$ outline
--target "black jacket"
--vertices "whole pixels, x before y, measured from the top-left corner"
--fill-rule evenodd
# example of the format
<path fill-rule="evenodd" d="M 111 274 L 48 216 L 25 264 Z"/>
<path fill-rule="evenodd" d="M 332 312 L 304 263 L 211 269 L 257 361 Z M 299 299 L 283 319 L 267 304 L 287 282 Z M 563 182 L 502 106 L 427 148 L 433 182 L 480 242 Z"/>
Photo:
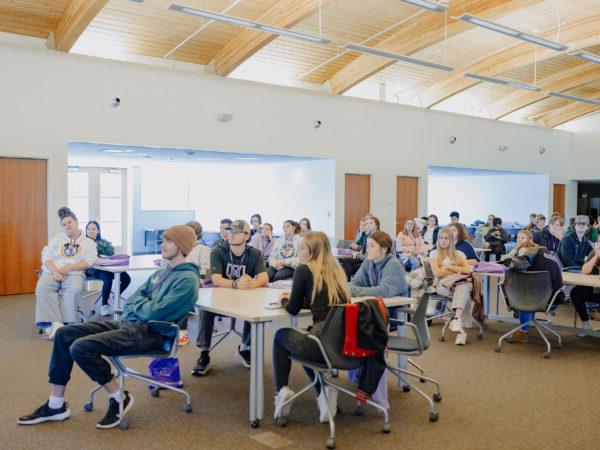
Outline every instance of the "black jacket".
<path fill-rule="evenodd" d="M 430 244 L 434 245 L 438 242 L 437 241 L 439 230 L 440 228 L 437 226 L 435 226 L 432 237 L 433 241 L 434 242 L 427 242 Z M 422 230 L 422 235 L 424 239 L 425 234 L 428 229 L 428 225 L 425 225 Z"/>
<path fill-rule="evenodd" d="M 538 231 L 533 234 L 533 241 L 537 244 L 546 248 L 551 251 L 555 253 L 558 251 L 559 243 L 560 245 L 560 240 L 551 234 L 547 226 L 542 230 Z"/>
<path fill-rule="evenodd" d="M 388 339 L 388 319 L 383 314 L 376 300 L 371 299 L 358 303 L 358 311 L 357 338 L 359 346 L 366 349 L 379 350 L 377 354 L 365 358 L 365 363 L 361 371 L 359 382 L 359 388 L 371 395 L 375 392 L 380 380 L 386 369 L 386 364 L 384 354 Z"/>
<path fill-rule="evenodd" d="M 510 237 L 506 231 L 501 227 L 499 229 L 491 228 L 487 233 L 484 238 L 485 241 L 489 243 L 493 252 L 496 249 L 501 249 L 503 253 L 505 248 L 505 243 L 509 241 Z M 500 233 L 500 237 L 498 238 L 492 234 L 497 231 Z"/>
<path fill-rule="evenodd" d="M 577 237 L 576 233 L 572 233 L 565 236 L 560 242 L 558 251 L 558 255 L 563 263 L 564 267 L 572 267 L 574 266 L 581 267 L 584 263 L 587 256 L 593 249 L 591 243 L 584 236 L 581 241 Z"/>

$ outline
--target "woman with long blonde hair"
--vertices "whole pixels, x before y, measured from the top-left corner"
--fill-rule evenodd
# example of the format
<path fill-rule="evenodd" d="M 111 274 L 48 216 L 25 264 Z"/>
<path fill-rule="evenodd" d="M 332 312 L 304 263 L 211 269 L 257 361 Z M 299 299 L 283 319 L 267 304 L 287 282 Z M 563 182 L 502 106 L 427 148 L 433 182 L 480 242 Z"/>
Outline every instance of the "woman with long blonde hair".
<path fill-rule="evenodd" d="M 329 311 L 332 305 L 347 303 L 351 299 L 345 273 L 333 256 L 327 236 L 323 232 L 309 231 L 303 235 L 299 245 L 298 251 L 301 264 L 295 269 L 291 292 L 281 293 L 280 300 L 282 305 L 291 315 L 297 315 L 301 309 L 310 309 L 312 313 L 313 323 L 308 329 L 309 333 L 319 336 Z M 316 342 L 299 330 L 292 328 L 282 328 L 277 331 L 274 338 L 273 359 L 276 391 L 275 406 L 275 419 L 289 414 L 291 403 L 282 406 L 284 402 L 293 396 L 294 392 L 289 389 L 288 383 L 291 366 L 290 355 L 298 356 L 305 360 L 320 363 L 324 362 L 322 355 Z M 321 386 L 316 384 L 317 400 L 320 412 L 320 420 L 325 423 L 328 419 L 327 407 L 334 416 L 337 409 L 337 394 L 326 386 L 329 405 L 321 390 Z M 315 374 L 310 368 L 304 368 L 310 378 L 314 380 Z"/>

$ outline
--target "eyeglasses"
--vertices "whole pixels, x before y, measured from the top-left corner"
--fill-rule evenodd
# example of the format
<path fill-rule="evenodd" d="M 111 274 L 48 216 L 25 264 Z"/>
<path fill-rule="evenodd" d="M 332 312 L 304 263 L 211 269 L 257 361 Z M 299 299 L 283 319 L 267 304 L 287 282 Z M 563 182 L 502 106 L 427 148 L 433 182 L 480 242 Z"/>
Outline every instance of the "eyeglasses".
<path fill-rule="evenodd" d="M 578 225 L 587 226 L 588 224 L 584 222 L 576 222 L 575 225 Z"/>

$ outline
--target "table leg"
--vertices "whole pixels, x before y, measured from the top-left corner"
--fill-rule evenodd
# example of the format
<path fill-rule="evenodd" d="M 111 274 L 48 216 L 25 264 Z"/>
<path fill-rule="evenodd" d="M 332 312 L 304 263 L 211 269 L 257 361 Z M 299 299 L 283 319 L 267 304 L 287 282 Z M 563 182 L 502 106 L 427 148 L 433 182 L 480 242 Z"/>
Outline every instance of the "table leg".
<path fill-rule="evenodd" d="M 291 316 L 291 327 L 296 328 L 300 327 L 299 326 L 299 317 L 297 316 Z"/>
<path fill-rule="evenodd" d="M 256 417 L 258 421 L 263 420 L 264 406 L 264 331 L 265 323 L 257 323 L 256 344 L 253 344 L 256 349 L 256 359 L 257 369 L 256 388 L 257 404 Z"/>
<path fill-rule="evenodd" d="M 250 424 L 253 428 L 257 428 L 259 424 L 256 413 L 257 409 L 257 394 L 256 390 L 258 373 L 257 372 L 258 365 L 257 362 L 257 346 L 258 348 L 257 333 L 258 323 L 252 321 L 251 326 L 251 343 L 255 348 L 251 353 L 250 383 L 249 410 L 249 418 Z"/>
<path fill-rule="evenodd" d="M 113 284 L 115 293 L 113 308 L 113 319 L 116 321 L 121 319 L 120 315 L 115 312 L 120 311 L 121 307 L 120 300 L 120 278 L 121 272 L 114 272 L 114 280 Z"/>
<path fill-rule="evenodd" d="M 397 355 L 397 363 L 398 367 L 402 369 L 406 369 L 408 357 L 404 355 Z M 407 325 L 402 325 L 397 327 L 396 335 L 400 337 L 405 337 L 407 332 Z M 406 322 L 407 320 L 407 313 L 403 312 L 401 308 L 397 308 L 397 319 Z M 398 387 L 407 388 L 409 385 L 398 376 Z"/>
<path fill-rule="evenodd" d="M 485 315 L 489 317 L 490 309 L 490 300 L 491 302 L 490 295 L 490 277 L 488 276 L 483 276 L 484 292 L 484 301 Z"/>

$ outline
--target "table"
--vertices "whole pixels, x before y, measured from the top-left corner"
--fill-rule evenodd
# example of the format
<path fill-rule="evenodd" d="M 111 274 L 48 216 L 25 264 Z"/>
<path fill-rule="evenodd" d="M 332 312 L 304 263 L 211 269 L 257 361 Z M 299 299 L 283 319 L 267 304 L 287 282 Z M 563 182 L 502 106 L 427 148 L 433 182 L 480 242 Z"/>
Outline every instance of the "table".
<path fill-rule="evenodd" d="M 197 304 L 201 309 L 218 314 L 248 321 L 251 325 L 251 340 L 252 344 L 250 376 L 249 409 L 249 419 L 252 427 L 258 427 L 263 417 L 264 407 L 264 329 L 265 323 L 274 321 L 295 319 L 284 309 L 264 309 L 267 303 L 277 300 L 279 296 L 286 289 L 260 288 L 252 290 L 240 290 L 224 288 L 201 288 Z M 404 297 L 394 297 L 383 300 L 388 307 L 399 306 L 407 306 L 415 304 L 415 299 Z M 298 316 L 311 317 L 310 311 L 302 311 Z"/>

